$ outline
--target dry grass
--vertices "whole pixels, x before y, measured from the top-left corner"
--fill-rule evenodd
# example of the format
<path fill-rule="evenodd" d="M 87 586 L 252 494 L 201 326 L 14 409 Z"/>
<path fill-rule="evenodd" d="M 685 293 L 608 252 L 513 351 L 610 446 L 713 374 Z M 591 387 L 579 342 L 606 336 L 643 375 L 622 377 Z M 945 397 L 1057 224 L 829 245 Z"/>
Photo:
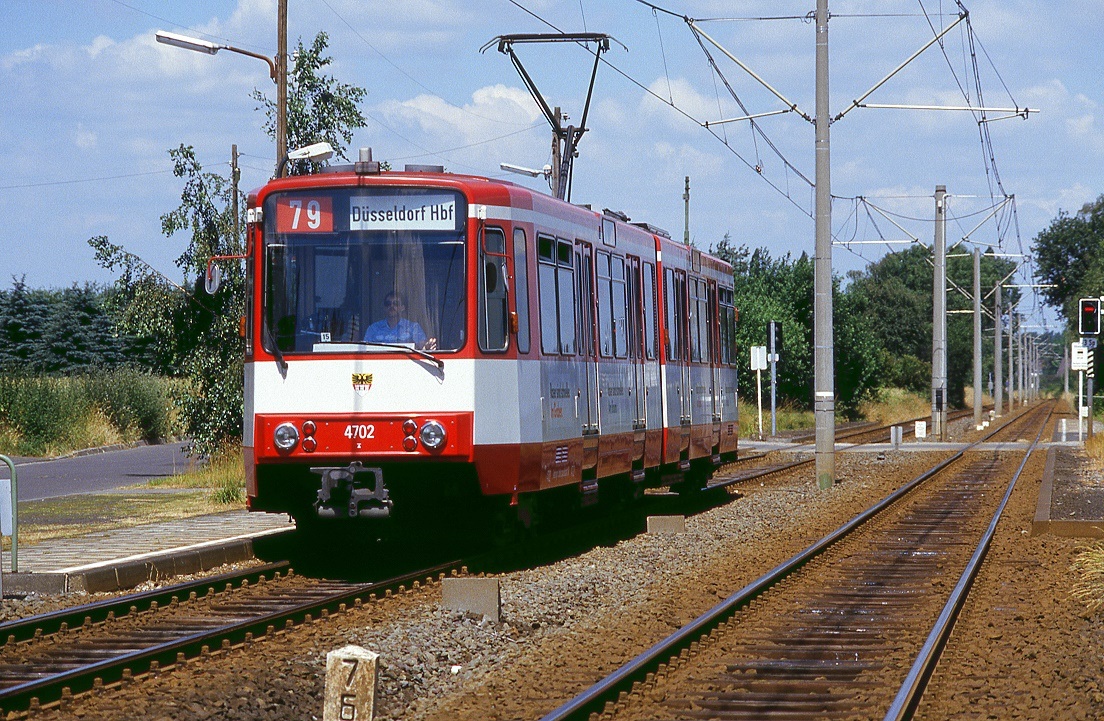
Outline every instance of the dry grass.
<path fill-rule="evenodd" d="M 913 419 L 921 416 L 930 415 L 931 403 L 930 399 L 902 389 L 890 388 L 881 390 L 877 401 L 864 403 L 859 410 L 866 420 L 882 424 L 891 424 Z"/>
<path fill-rule="evenodd" d="M 1092 438 L 1086 438 L 1084 445 L 1085 450 L 1094 468 L 1099 471 L 1104 471 L 1104 434 L 1094 434 Z"/>
<path fill-rule="evenodd" d="M 1075 559 L 1073 566 L 1074 571 L 1078 573 L 1079 578 L 1071 592 L 1071 596 L 1081 601 L 1092 611 L 1097 611 L 1104 607 L 1104 544 L 1098 544 L 1082 551 Z"/>

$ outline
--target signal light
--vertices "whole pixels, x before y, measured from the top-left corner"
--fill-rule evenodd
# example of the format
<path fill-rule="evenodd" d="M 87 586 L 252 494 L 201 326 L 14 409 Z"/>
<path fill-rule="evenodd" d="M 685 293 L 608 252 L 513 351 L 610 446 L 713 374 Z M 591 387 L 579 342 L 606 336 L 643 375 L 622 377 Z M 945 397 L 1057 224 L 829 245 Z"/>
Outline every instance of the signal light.
<path fill-rule="evenodd" d="M 1101 328 L 1101 320 L 1100 316 L 1101 302 L 1099 298 L 1084 298 L 1079 301 L 1079 333 L 1082 335 L 1099 335 Z"/>

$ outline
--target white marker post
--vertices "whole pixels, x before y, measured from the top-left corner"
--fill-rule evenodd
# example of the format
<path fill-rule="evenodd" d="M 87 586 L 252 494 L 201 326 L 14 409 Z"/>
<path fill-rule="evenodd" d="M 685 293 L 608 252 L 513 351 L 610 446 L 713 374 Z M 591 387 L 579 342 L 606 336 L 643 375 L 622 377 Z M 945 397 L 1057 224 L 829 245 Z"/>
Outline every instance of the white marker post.
<path fill-rule="evenodd" d="M 759 439 L 762 440 L 763 436 L 763 414 L 762 391 L 761 377 L 762 371 L 767 368 L 767 350 L 766 346 L 751 346 L 751 369 L 756 371 L 757 381 L 757 394 L 758 410 L 759 432 Z"/>
<path fill-rule="evenodd" d="M 355 645 L 349 645 L 327 654 L 323 721 L 371 721 L 374 717 L 374 707 L 377 684 L 379 654 Z"/>
<path fill-rule="evenodd" d="M 1086 410 L 1084 406 L 1084 372 L 1089 366 L 1089 349 L 1080 341 L 1076 341 L 1071 344 L 1071 369 L 1078 372 L 1078 443 L 1083 442 L 1083 435 L 1084 431 L 1082 419 L 1086 417 Z"/>

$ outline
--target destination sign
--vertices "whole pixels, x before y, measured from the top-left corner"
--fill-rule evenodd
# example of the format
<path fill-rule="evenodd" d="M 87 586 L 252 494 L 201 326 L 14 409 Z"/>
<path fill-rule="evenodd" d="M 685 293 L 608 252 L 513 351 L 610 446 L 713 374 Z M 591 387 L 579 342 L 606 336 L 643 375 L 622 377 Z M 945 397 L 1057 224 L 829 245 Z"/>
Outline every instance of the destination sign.
<path fill-rule="evenodd" d="M 350 198 L 349 230 L 454 230 L 457 226 L 457 200 L 454 194 L 394 195 L 355 196 Z"/>

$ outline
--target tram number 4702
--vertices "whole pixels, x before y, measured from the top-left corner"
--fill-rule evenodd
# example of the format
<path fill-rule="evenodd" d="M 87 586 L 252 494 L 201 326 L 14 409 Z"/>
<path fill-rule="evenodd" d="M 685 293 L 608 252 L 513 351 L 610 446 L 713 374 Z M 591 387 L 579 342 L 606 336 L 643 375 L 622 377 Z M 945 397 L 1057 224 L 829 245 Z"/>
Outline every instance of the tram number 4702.
<path fill-rule="evenodd" d="M 371 424 L 348 424 L 343 434 L 346 438 L 353 439 L 374 439 L 375 435 L 375 426 Z"/>

